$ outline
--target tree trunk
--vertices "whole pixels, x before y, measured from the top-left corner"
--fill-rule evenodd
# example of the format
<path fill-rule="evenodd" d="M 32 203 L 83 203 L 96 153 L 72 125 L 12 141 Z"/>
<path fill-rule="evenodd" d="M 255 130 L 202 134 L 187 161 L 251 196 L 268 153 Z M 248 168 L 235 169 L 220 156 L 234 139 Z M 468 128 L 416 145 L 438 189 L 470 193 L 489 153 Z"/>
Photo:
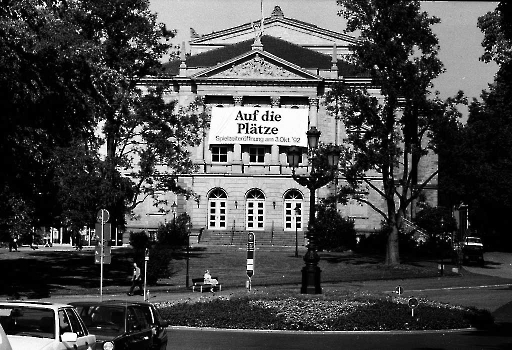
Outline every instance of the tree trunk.
<path fill-rule="evenodd" d="M 395 215 L 390 215 L 390 220 L 389 224 L 390 226 L 390 230 L 388 236 L 386 251 L 386 256 L 385 261 L 386 265 L 400 265 L 399 246 L 399 234 L 405 214 L 404 210 L 400 207 Z"/>
<path fill-rule="evenodd" d="M 385 265 L 400 265 L 399 254 L 398 233 L 398 229 L 396 225 L 392 225 L 392 226 L 388 235 L 388 239 L 387 243 L 386 252 Z"/>

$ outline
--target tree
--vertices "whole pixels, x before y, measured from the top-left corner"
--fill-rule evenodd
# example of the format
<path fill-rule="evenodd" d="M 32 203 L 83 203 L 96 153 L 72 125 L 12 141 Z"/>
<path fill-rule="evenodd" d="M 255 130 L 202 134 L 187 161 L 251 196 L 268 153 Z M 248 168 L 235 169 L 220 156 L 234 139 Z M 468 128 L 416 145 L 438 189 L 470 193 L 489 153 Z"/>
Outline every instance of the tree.
<path fill-rule="evenodd" d="M 108 207 L 115 222 L 122 225 L 126 213 L 136 206 L 138 194 L 151 195 L 156 190 L 181 190 L 176 181 L 176 173 L 191 171 L 192 167 L 187 147 L 197 143 L 207 119 L 202 106 L 178 109 L 174 102 L 164 101 L 165 86 L 148 89 L 140 88 L 143 77 L 159 74 L 159 60 L 170 47 L 161 39 L 172 37 L 175 32 L 156 22 L 156 15 L 149 12 L 149 2 L 145 0 L 84 0 L 70 1 L 48 0 L 30 0 L 21 2 L 7 1 L 0 9 L 0 76 L 1 110 L 0 151 L 3 155 L 5 170 L 0 173 L 0 203 L 8 203 L 10 199 L 20 198 L 36 204 L 34 223 L 54 225 L 72 221 L 75 226 L 83 224 L 95 209 Z M 101 158 L 95 133 L 100 127 L 104 130 L 107 147 L 106 159 Z M 162 173 L 163 165 L 170 165 L 170 177 Z M 49 208 L 49 203 L 60 203 Z M 126 177 L 129 168 L 131 177 Z"/>
<path fill-rule="evenodd" d="M 489 89 L 481 93 L 481 100 L 474 99 L 470 106 L 467 124 L 452 135 L 452 147 L 446 149 L 442 159 L 449 191 L 447 196 L 452 200 L 447 203 L 453 205 L 463 202 L 469 205 L 471 228 L 482 235 L 486 235 L 486 245 L 493 245 L 500 249 L 511 246 L 512 238 L 508 233 L 511 222 L 509 213 L 512 209 L 512 192 L 510 186 L 512 179 L 512 122 L 510 118 L 512 111 L 512 6 L 509 2 L 500 2 L 495 10 L 479 17 L 478 26 L 484 34 L 482 45 L 485 51 L 480 59 L 485 62 L 495 61 L 499 67 L 493 83 L 489 85 Z"/>
<path fill-rule="evenodd" d="M 31 1 L 5 1 L 0 8 L 0 50 L 2 54 L 0 60 L 0 108 L 2 112 L 0 116 L 0 151 L 3 161 L 3 169 L 0 175 L 0 203 L 6 203 L 19 199 L 25 202 L 35 204 L 34 215 L 42 210 L 36 205 L 43 202 L 47 207 L 53 197 L 51 173 L 54 147 L 67 147 L 75 137 L 86 138 L 92 136 L 96 125 L 94 89 L 89 75 L 84 74 L 93 63 L 98 61 L 97 52 L 89 41 L 85 40 L 76 24 L 71 22 L 62 8 L 63 2 L 49 0 Z"/>
<path fill-rule="evenodd" d="M 103 70 L 97 72 L 94 86 L 96 93 L 102 100 L 98 116 L 105 123 L 103 128 L 107 149 L 106 161 L 108 176 L 114 186 L 115 173 L 120 171 L 130 176 L 133 186 L 133 196 L 126 199 L 126 209 L 131 210 L 150 195 L 159 203 L 156 193 L 162 191 L 187 192 L 177 184 L 177 174 L 190 172 L 193 168 L 187 146 L 197 145 L 208 121 L 205 111 L 197 100 L 188 107 L 177 107 L 176 102 L 164 100 L 164 93 L 170 88 L 162 84 L 148 88 L 143 81 L 146 77 L 157 75 L 161 65 L 160 59 L 171 47 L 162 41 L 162 37 L 173 37 L 176 32 L 167 30 L 164 24 L 156 24 L 156 15 L 149 11 L 149 2 L 145 0 L 120 1 L 116 0 L 83 0 L 77 6 L 77 20 L 88 39 L 94 41 L 102 53 Z M 114 217 L 119 221 L 123 219 L 125 212 L 114 212 Z"/>
<path fill-rule="evenodd" d="M 359 41 L 351 47 L 353 54 L 349 60 L 371 74 L 374 81 L 380 88 L 383 98 L 379 99 L 364 89 L 354 89 L 338 84 L 332 87 L 328 101 L 334 114 L 341 115 L 346 128 L 349 132 L 347 141 L 352 147 L 353 155 L 350 166 L 344 175 L 354 187 L 364 186 L 380 194 L 387 204 L 384 211 L 359 192 L 356 199 L 367 204 L 383 216 L 387 229 L 386 264 L 399 264 L 399 235 L 407 209 L 419 195 L 424 187 L 436 176 L 437 171 L 422 179 L 418 179 L 418 166 L 421 159 L 435 150 L 435 145 L 427 140 L 432 133 L 432 127 L 440 119 L 446 118 L 447 103 L 436 98 L 432 102 L 427 99 L 432 80 L 443 71 L 443 66 L 437 55 L 439 47 L 437 38 L 431 30 L 432 25 L 439 23 L 439 19 L 420 11 L 419 1 L 357 0 L 337 0 L 342 9 L 338 13 L 347 19 L 347 32 L 360 31 Z M 365 176 L 369 170 L 380 176 L 382 188 Z"/>

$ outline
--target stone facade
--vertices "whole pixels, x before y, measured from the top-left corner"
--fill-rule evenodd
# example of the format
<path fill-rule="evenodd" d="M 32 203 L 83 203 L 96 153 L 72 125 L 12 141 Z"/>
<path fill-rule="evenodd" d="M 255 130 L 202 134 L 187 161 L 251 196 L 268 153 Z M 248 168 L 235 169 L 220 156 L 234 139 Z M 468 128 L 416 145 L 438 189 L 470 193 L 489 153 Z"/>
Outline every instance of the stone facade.
<path fill-rule="evenodd" d="M 339 59 L 348 52 L 348 45 L 354 42 L 354 38 L 284 17 L 283 12 L 275 9 L 272 16 L 264 20 L 263 32 L 255 33 L 252 23 L 199 37 L 195 36 L 188 44 L 188 57 L 182 55 L 181 62 L 169 62 L 166 75 L 157 78 L 171 80 L 175 88 L 167 94 L 169 99 L 176 99 L 183 105 L 200 96 L 208 107 L 259 107 L 279 111 L 279 108 L 307 110 L 308 128 L 303 131 L 303 137 L 309 127 L 317 127 L 322 133 L 320 142 L 341 144 L 346 134 L 343 124 L 326 111 L 325 95 L 333 81 L 340 81 L 357 86 L 364 86 L 378 95 L 378 89 L 371 86 L 371 80 L 363 74 L 354 73 L 351 66 Z M 164 194 L 169 203 L 176 203 L 177 214 L 185 212 L 191 216 L 194 230 L 203 229 L 207 232 L 240 232 L 253 231 L 277 237 L 295 237 L 295 229 L 304 234 L 309 218 L 309 190 L 292 179 L 292 169 L 288 166 L 286 154 L 288 149 L 286 144 L 273 143 L 252 145 L 247 143 L 209 144 L 209 132 L 201 144 L 192 152 L 198 172 L 181 176 L 178 181 L 185 187 L 191 189 L 200 196 L 198 201 L 170 194 Z M 382 217 L 365 204 L 352 202 L 347 205 L 339 205 L 338 210 L 355 221 L 356 229 L 363 233 L 372 233 L 380 228 Z M 128 221 L 128 230 L 155 230 L 159 224 L 172 220 L 174 214 L 159 214 L 149 199 L 136 209 L 136 219 Z M 437 157 L 424 160 L 418 178 L 425 179 L 437 166 Z M 433 205 L 437 203 L 436 178 L 429 187 L 428 198 Z M 325 197 L 336 191 L 332 183 L 317 191 L 317 198 Z M 372 190 L 368 198 L 379 207 L 385 208 L 385 202 Z M 308 165 L 305 158 L 296 172 L 307 175 Z M 298 206 L 302 210 L 297 217 L 293 209 Z M 244 47 L 248 48 L 243 53 L 235 52 Z M 146 84 L 152 84 L 153 79 L 147 79 Z"/>

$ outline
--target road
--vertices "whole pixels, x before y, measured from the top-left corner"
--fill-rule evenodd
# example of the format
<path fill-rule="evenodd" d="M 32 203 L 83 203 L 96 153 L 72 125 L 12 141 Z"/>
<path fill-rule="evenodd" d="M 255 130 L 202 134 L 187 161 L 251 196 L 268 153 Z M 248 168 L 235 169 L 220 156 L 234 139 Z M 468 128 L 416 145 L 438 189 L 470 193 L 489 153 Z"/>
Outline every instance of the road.
<path fill-rule="evenodd" d="M 360 350 L 413 349 L 479 350 L 484 349 L 512 349 L 512 334 L 511 329 L 490 333 L 471 331 L 427 332 L 343 332 L 336 333 L 276 332 L 222 331 L 199 329 L 174 329 L 169 332 L 170 343 L 166 349 L 197 350 L 195 349 L 230 350 L 249 349 L 253 350 L 274 349 L 286 350 L 319 349 L 325 350 L 354 349 Z"/>
<path fill-rule="evenodd" d="M 488 309 L 493 314 L 499 327 L 491 331 L 462 330 L 448 331 L 404 332 L 281 332 L 199 329 L 176 327 L 169 329 L 169 349 L 195 350 L 200 349 L 221 349 L 225 350 L 236 349 L 275 349 L 290 350 L 313 349 L 356 349 L 360 350 L 371 349 L 413 349 L 424 350 L 428 349 L 465 350 L 489 349 L 499 350 L 512 349 L 512 254 L 496 253 L 487 253 L 485 267 L 466 267 L 462 273 L 468 273 L 499 277 L 496 284 L 477 283 L 470 285 L 450 285 L 450 280 L 441 278 L 431 281 L 431 285 L 426 288 L 416 288 L 415 280 L 403 281 L 404 295 L 426 298 L 449 303 Z M 360 284 L 361 288 L 393 291 L 396 281 L 371 281 Z"/>

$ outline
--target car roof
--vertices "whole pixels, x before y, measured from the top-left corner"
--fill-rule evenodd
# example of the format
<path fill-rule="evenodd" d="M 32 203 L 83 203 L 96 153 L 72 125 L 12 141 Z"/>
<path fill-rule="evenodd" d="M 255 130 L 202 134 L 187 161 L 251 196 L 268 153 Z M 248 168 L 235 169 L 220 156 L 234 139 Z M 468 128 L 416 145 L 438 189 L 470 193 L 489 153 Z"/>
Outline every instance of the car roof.
<path fill-rule="evenodd" d="M 56 303 L 37 301 L 32 301 L 12 300 L 14 301 L 9 300 L 7 301 L 0 301 L 0 305 L 3 306 L 29 306 L 47 309 L 57 310 L 61 308 L 70 307 L 72 306 L 69 304 L 60 303 Z"/>
<path fill-rule="evenodd" d="M 151 303 L 144 301 L 134 301 L 116 300 L 107 300 L 102 303 L 123 303 L 129 305 L 136 305 L 149 306 L 153 305 Z"/>
<path fill-rule="evenodd" d="M 151 305 L 151 304 L 144 302 L 129 301 L 119 300 L 109 300 L 105 301 L 85 301 L 71 302 L 70 305 L 75 306 L 81 306 L 102 305 L 106 305 L 113 306 L 111 305 L 127 307 L 128 306 L 132 306 Z"/>

